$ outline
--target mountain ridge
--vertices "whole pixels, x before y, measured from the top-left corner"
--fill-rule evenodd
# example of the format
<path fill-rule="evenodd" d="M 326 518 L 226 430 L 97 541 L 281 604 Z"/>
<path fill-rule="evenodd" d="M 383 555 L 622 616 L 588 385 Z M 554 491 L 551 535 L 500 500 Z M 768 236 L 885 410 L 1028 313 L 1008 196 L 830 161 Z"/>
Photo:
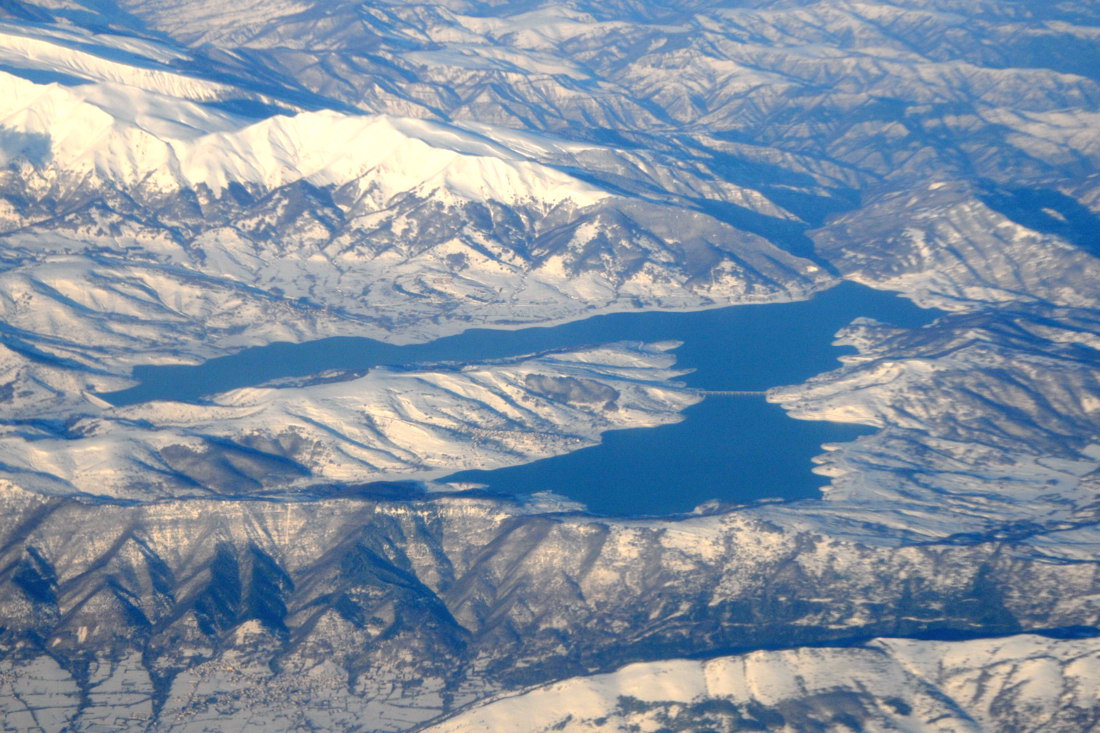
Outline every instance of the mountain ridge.
<path fill-rule="evenodd" d="M 1038 639 L 1028 631 L 1100 627 L 1096 420 L 1100 410 L 1096 221 L 1100 217 L 1098 13 L 1079 4 L 977 0 L 669 2 L 249 2 L 11 0 L 0 5 L 0 464 L 0 684 L 5 722 L 51 729 L 454 729 L 508 719 L 526 705 L 545 727 L 686 726 L 931 730 L 946 719 L 961 729 L 1026 725 L 1029 713 L 1055 731 L 1096 725 L 1094 638 Z M 473 463 L 514 463 L 592 443 L 604 429 L 667 422 L 702 395 L 682 388 L 666 345 L 601 345 L 518 360 L 318 375 L 214 396 L 206 404 L 156 403 L 115 408 L 96 396 L 131 385 L 136 365 L 197 363 L 252 346 L 349 334 L 409 344 L 476 327 L 558 323 L 607 312 L 706 308 L 804 299 L 845 279 L 898 293 L 943 315 L 913 328 L 861 318 L 836 335 L 850 350 L 833 370 L 766 394 L 796 418 L 868 424 L 875 434 L 824 448 L 816 469 L 831 481 L 818 501 L 707 504 L 676 518 L 603 518 L 588 513 L 549 477 L 542 495 L 518 498 L 396 484 Z M 917 638 L 931 633 L 1004 636 L 947 643 Z M 847 650 L 820 647 L 851 638 L 877 639 Z M 574 719 L 560 709 L 559 693 L 578 703 Z"/>

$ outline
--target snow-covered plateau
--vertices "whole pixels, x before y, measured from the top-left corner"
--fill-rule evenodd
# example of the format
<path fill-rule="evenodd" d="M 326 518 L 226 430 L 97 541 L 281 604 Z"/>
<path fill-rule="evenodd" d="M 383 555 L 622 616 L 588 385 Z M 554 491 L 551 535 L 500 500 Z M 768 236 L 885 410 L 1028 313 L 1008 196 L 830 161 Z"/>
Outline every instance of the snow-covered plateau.
<path fill-rule="evenodd" d="M 0 728 L 15 730 L 731 730 L 1080 731 L 1100 728 L 1100 9 L 1090 3 L 1035 0 L 431 0 L 5 0 L 0 3 L 0 652 Z M 814 469 L 831 481 L 818 500 L 741 504 L 727 497 L 681 517 L 608 519 L 585 511 L 549 478 L 543 494 L 510 498 L 431 483 L 461 469 L 512 466 L 594 445 L 609 430 L 667 425 L 706 394 L 684 386 L 673 342 L 583 344 L 500 359 L 403 364 L 266 381 L 193 400 L 113 406 L 104 396 L 132 385 L 135 366 L 197 364 L 255 346 L 359 335 L 394 344 L 423 343 L 475 327 L 514 329 L 625 311 L 690 310 L 806 299 L 847 279 L 902 295 L 941 314 L 918 328 L 861 317 L 835 335 L 848 350 L 831 371 L 766 392 L 794 418 L 861 424 L 875 432 L 822 450 Z"/>

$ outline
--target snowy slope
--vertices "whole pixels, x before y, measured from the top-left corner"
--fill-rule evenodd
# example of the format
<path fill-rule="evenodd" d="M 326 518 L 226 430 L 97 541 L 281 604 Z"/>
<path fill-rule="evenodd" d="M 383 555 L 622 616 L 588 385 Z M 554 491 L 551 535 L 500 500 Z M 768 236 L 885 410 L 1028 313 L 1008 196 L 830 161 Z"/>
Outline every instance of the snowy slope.
<path fill-rule="evenodd" d="M 232 182 L 272 189 L 302 180 L 319 186 L 340 186 L 364 178 L 376 180 L 382 205 L 400 192 L 429 193 L 441 188 L 456 194 L 511 203 L 527 197 L 551 206 L 569 199 L 584 207 L 606 195 L 564 174 L 537 166 L 485 138 L 423 121 L 342 114 L 331 111 L 303 112 L 290 117 L 279 115 L 257 122 L 234 117 L 175 95 L 110 82 L 72 86 L 36 84 L 7 73 L 0 75 L 0 122 L 14 142 L 3 145 L 4 162 L 29 163 L 46 179 L 71 178 L 84 185 L 89 174 L 115 186 L 167 192 L 204 186 L 219 197 Z"/>
<path fill-rule="evenodd" d="M 465 708 L 478 721 L 477 703 L 563 680 L 614 671 L 635 660 L 652 663 L 612 677 L 567 681 L 567 704 L 525 704 L 530 716 L 504 726 L 510 728 L 539 714 L 548 726 L 576 711 L 576 719 L 622 714 L 628 723 L 652 718 L 736 713 L 749 720 L 776 711 L 796 727 L 850 712 L 870 725 L 892 720 L 916 724 L 944 711 L 1013 722 L 1020 704 L 1036 719 L 1095 721 L 1095 638 L 933 645 L 892 642 L 860 648 L 763 651 L 712 663 L 668 661 L 733 648 L 797 647 L 923 632 L 997 634 L 1100 623 L 1096 559 L 1071 561 L 1023 555 L 999 538 L 877 546 L 784 526 L 749 511 L 679 519 L 604 520 L 540 503 L 522 505 L 486 498 L 389 499 L 350 487 L 343 499 L 232 501 L 217 498 L 125 503 L 60 501 L 6 485 L 0 495 L 5 516 L 18 518 L 2 534 L 4 638 L 31 641 L 5 655 L 3 683 L 21 696 L 0 696 L 6 716 L 23 715 L 28 705 L 87 730 L 118 715 L 121 729 L 238 729 L 246 722 L 276 730 L 363 725 L 375 730 L 404 730 Z M 727 703 L 691 705 L 704 690 Z M 717 684 L 705 689 L 698 683 L 706 670 Z M 643 701 L 619 706 L 618 693 Z M 485 713 L 503 719 L 496 702 Z M 53 698 L 40 698 L 47 679 Z"/>
<path fill-rule="evenodd" d="M 572 679 L 488 703 L 425 729 L 436 733 L 491 730 L 566 731 L 691 729 L 796 731 L 817 730 L 913 731 L 1082 731 L 1100 724 L 1100 691 L 1098 684 L 1100 645 L 1096 640 L 1073 642 L 1021 636 L 1002 639 L 950 643 L 883 639 L 859 647 L 766 651 L 699 662 L 680 660 L 632 665 L 610 674 Z"/>
<path fill-rule="evenodd" d="M 463 470 L 515 465 L 593 445 L 606 430 L 661 425 L 678 419 L 678 412 L 701 398 L 669 381 L 677 375 L 666 345 L 623 344 L 486 364 L 426 366 L 415 370 L 376 369 L 366 374 L 335 374 L 296 385 L 243 389 L 214 396 L 202 405 L 160 402 L 121 408 L 104 407 L 95 414 L 72 419 L 61 436 L 18 425 L 0 434 L 4 478 L 42 493 L 150 500 L 171 496 L 281 493 L 302 488 L 402 479 L 427 480 Z"/>
<path fill-rule="evenodd" d="M 248 115 L 227 111 L 235 103 L 267 99 L 249 89 L 192 75 L 183 49 L 132 38 L 113 47 L 113 35 L 29 28 L 5 50 L 10 66 L 0 68 L 0 231 L 9 266 L 3 274 L 4 317 L 39 354 L 88 368 L 87 381 L 106 390 L 135 363 L 197 360 L 241 346 L 338 334 L 368 334 L 407 341 L 431 338 L 479 323 L 567 320 L 597 311 L 785 300 L 812 292 L 830 280 L 819 266 L 784 252 L 760 236 L 712 216 L 692 200 L 729 202 L 784 221 L 792 216 L 752 189 L 711 181 L 704 170 L 670 167 L 649 155 L 480 124 L 464 127 L 416 119 L 329 109 Z M 63 71 L 61 82 L 36 77 L 43 63 Z M 27 380 L 25 393 L 57 378 L 43 373 Z M 9 374 L 42 372 L 40 365 L 12 363 Z M 150 68 L 172 76 L 171 84 L 149 81 Z M 606 171 L 602 181 L 578 172 L 586 167 Z"/>
<path fill-rule="evenodd" d="M 305 729 L 513 728 L 521 715 L 540 728 L 663 727 L 1075 730 L 1097 727 L 1095 629 L 1100 626 L 1100 350 L 1100 124 L 1100 14 L 1086 3 L 906 0 L 499 2 L 77 0 L 0 2 L 0 454 L 0 708 L 10 725 L 51 729 Z M 767 393 L 796 418 L 861 423 L 878 432 L 825 450 L 817 469 L 832 480 L 820 501 L 706 505 L 691 517 L 629 520 L 588 516 L 549 478 L 546 495 L 515 500 L 420 492 L 399 479 L 430 479 L 464 467 L 512 464 L 589 445 L 605 430 L 668 423 L 700 396 L 679 387 L 668 346 L 606 345 L 506 361 L 319 375 L 217 395 L 207 404 L 158 403 L 113 409 L 95 395 L 127 386 L 135 365 L 195 363 L 251 346 L 350 334 L 409 344 L 474 327 L 562 322 L 613 311 L 698 308 L 800 299 L 846 278 L 900 293 L 946 314 L 920 329 L 860 320 L 837 335 L 852 350 L 835 370 Z M 1005 637 L 948 644 L 903 640 L 929 633 Z M 1024 634 L 1076 626 L 1076 640 Z"/>

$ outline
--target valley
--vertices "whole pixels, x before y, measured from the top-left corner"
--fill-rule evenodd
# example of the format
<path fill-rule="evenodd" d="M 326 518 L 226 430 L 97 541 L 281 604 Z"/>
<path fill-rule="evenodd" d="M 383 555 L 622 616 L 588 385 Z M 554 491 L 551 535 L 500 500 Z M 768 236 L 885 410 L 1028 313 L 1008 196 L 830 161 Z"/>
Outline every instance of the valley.
<path fill-rule="evenodd" d="M 346 0 L 224 3 L 171 0 L 10 0 L 0 4 L 0 514 L 0 715 L 5 728 L 56 730 L 469 730 L 512 725 L 521 709 L 530 730 L 656 728 L 1074 731 L 1098 726 L 1096 632 L 1100 622 L 1100 53 L 1100 14 L 1086 3 L 984 0 L 643 0 L 535 2 Z M 796 454 L 772 443 L 763 478 L 738 469 L 755 494 L 728 496 L 713 472 L 682 489 L 635 460 L 677 502 L 650 509 L 598 503 L 550 466 L 617 443 L 677 470 L 635 434 L 687 454 L 696 428 L 716 447 L 737 437 L 698 415 L 738 399 L 793 429 L 843 425 L 844 436 L 810 435 Z M 473 471 L 533 470 L 520 490 L 487 478 L 491 491 L 441 481 Z M 628 492 L 629 475 L 596 452 L 595 464 Z"/>

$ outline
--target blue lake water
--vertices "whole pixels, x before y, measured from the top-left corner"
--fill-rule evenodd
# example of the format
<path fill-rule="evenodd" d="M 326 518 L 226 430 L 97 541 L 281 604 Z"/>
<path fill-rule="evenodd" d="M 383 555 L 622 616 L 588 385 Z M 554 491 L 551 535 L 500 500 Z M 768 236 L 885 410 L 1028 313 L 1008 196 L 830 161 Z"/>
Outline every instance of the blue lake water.
<path fill-rule="evenodd" d="M 678 366 L 695 370 L 682 379 L 688 386 L 710 390 L 757 390 L 799 382 L 836 366 L 841 349 L 831 345 L 835 331 L 862 315 L 909 328 L 929 322 L 936 315 L 894 295 L 846 282 L 809 300 L 793 303 L 742 306 L 691 312 L 655 312 L 611 314 L 557 326 L 514 330 L 474 329 L 425 344 L 396 346 L 364 338 L 333 338 L 298 344 L 275 344 L 193 366 L 139 367 L 133 372 L 139 386 L 102 396 L 118 406 L 156 399 L 198 401 L 205 395 L 282 377 L 304 376 L 332 369 L 361 370 L 376 366 L 439 361 L 469 362 L 520 355 L 545 350 L 625 340 L 659 341 L 675 339 L 685 343 L 675 351 Z M 811 458 L 821 452 L 821 443 L 851 440 L 868 430 L 855 426 L 795 420 L 760 397 L 710 396 L 686 411 L 684 422 L 656 428 L 624 430 L 605 434 L 601 445 L 525 465 L 489 471 L 464 471 L 447 478 L 488 484 L 494 493 L 519 494 L 550 490 L 585 503 L 595 513 L 619 515 L 646 515 L 685 512 L 710 499 L 740 503 L 762 498 L 798 499 L 817 496 L 823 480 L 811 473 Z"/>

